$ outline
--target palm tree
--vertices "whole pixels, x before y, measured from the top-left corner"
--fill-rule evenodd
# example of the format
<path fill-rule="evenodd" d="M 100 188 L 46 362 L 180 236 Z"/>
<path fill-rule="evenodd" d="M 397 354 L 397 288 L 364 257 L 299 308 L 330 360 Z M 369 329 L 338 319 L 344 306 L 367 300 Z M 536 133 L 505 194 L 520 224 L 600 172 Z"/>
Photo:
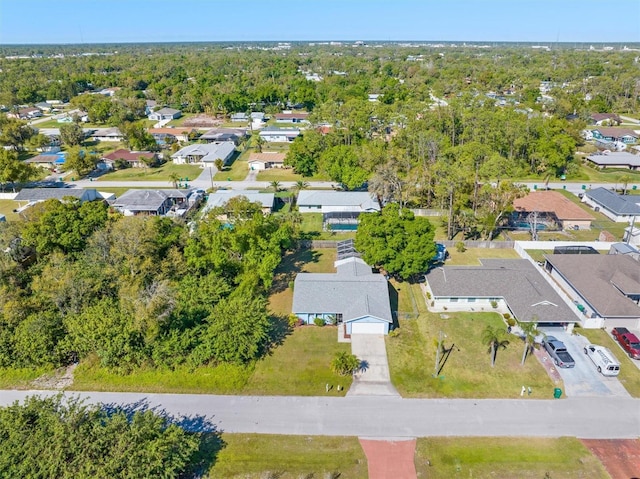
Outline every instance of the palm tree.
<path fill-rule="evenodd" d="M 260 153 L 262 153 L 263 149 L 263 144 L 264 146 L 265 141 L 260 135 L 256 136 L 255 143 L 256 150 Z"/>
<path fill-rule="evenodd" d="M 628 175 L 622 175 L 618 180 L 622 185 L 622 195 L 626 195 L 628 187 L 628 183 L 631 181 L 631 177 Z"/>
<path fill-rule="evenodd" d="M 489 347 L 488 351 L 491 355 L 491 367 L 495 367 L 495 361 L 498 349 L 505 349 L 509 342 L 506 338 L 506 330 L 500 327 L 492 327 L 491 325 L 487 325 L 482 335 L 482 342 Z"/>
<path fill-rule="evenodd" d="M 526 322 L 522 322 L 518 321 L 518 325 L 523 335 L 524 345 L 524 349 L 522 357 L 521 364 L 524 365 L 526 359 L 530 353 L 532 353 L 535 346 L 535 339 L 541 332 L 537 328 L 537 323 L 534 321 Z M 536 318 L 532 318 L 535 320 Z"/>
<path fill-rule="evenodd" d="M 309 183 L 303 180 L 297 180 L 293 187 L 294 193 L 293 201 L 297 202 L 297 198 L 301 190 L 303 190 L 309 187 Z"/>
<path fill-rule="evenodd" d="M 279 181 L 275 180 L 269 183 L 270 188 L 272 188 L 276 193 L 280 191 L 281 187 L 281 183 Z"/>
<path fill-rule="evenodd" d="M 170 180 L 173 184 L 173 186 L 176 190 L 178 187 L 178 182 L 180 178 L 180 177 L 177 173 L 173 172 L 169 174 L 169 178 Z"/>

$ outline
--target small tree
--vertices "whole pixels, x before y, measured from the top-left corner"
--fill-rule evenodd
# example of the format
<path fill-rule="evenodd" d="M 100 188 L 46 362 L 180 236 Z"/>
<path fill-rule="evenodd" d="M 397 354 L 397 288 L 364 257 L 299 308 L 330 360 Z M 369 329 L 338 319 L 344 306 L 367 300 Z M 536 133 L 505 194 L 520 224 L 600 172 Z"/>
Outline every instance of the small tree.
<path fill-rule="evenodd" d="M 482 340 L 484 344 L 489 346 L 488 352 L 491 354 L 491 367 L 495 367 L 495 361 L 498 349 L 506 349 L 509 342 L 506 338 L 506 330 L 500 327 L 492 327 L 491 325 L 487 325 L 482 335 Z"/>
<path fill-rule="evenodd" d="M 529 322 L 519 322 L 517 323 L 522 332 L 523 336 L 524 344 L 524 348 L 521 363 L 523 366 L 530 353 L 532 353 L 535 347 L 535 338 L 541 333 L 537 328 L 537 323 L 533 321 Z"/>
<path fill-rule="evenodd" d="M 214 164 L 216 168 L 218 171 L 222 171 L 224 166 L 224 162 L 221 158 L 217 158 L 214 162 Z"/>
<path fill-rule="evenodd" d="M 178 187 L 178 181 L 180 178 L 180 177 L 177 173 L 173 172 L 169 175 L 169 178 L 172 183 L 174 188 L 177 189 Z"/>
<path fill-rule="evenodd" d="M 264 146 L 265 141 L 261 136 L 257 135 L 255 139 L 255 146 L 256 150 L 260 153 L 262 153 L 263 149 L 263 144 Z"/>
<path fill-rule="evenodd" d="M 331 368 L 333 372 L 342 376 L 346 376 L 355 373 L 360 367 L 360 360 L 354 355 L 344 351 L 336 353 L 331 363 Z"/>

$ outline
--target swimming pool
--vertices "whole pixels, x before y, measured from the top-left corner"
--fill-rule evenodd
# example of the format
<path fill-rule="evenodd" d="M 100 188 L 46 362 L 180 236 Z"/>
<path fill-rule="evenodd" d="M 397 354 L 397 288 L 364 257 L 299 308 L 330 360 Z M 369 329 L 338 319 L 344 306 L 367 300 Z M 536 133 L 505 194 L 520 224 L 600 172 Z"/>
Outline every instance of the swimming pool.
<path fill-rule="evenodd" d="M 330 229 L 334 231 L 356 231 L 358 226 L 357 224 L 346 224 L 335 223 L 331 224 L 326 224 L 326 229 Z"/>

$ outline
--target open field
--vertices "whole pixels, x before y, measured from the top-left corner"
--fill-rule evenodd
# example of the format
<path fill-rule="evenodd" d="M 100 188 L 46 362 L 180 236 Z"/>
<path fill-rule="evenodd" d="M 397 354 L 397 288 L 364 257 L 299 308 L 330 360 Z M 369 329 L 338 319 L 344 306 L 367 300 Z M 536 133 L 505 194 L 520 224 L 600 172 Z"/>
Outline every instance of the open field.
<path fill-rule="evenodd" d="M 418 476 L 433 479 L 468 478 L 517 479 L 541 479 L 546 478 L 561 479 L 594 478 L 607 479 L 609 476 L 600 462 L 578 439 L 564 437 L 551 439 L 545 438 L 418 438 L 416 449 L 416 468 Z"/>
<path fill-rule="evenodd" d="M 523 350 L 523 342 L 515 336 L 509 336 L 510 343 L 505 350 L 498 350 L 495 368 L 491 368 L 488 347 L 480 340 L 486 325 L 506 327 L 500 314 L 489 312 L 471 313 L 450 313 L 446 314 L 424 313 L 416 320 L 401 320 L 398 336 L 387 338 L 387 348 L 392 382 L 403 397 L 518 398 L 522 385 L 532 387 L 532 398 L 551 398 L 555 386 L 535 357 L 530 356 L 523 367 L 520 363 Z M 438 335 L 441 330 L 445 336 L 443 346 L 450 351 L 441 358 L 439 377 L 433 378 Z"/>
<path fill-rule="evenodd" d="M 591 343 L 604 346 L 611 350 L 611 351 L 621 364 L 620 371 L 618 378 L 627 391 L 634 397 L 640 398 L 640 371 L 633 362 L 637 361 L 630 358 L 618 345 L 607 332 L 601 329 L 587 329 L 579 328 L 574 331 L 589 339 Z"/>
<path fill-rule="evenodd" d="M 168 162 L 158 167 L 148 168 L 128 168 L 105 174 L 99 177 L 97 181 L 165 181 L 168 183 L 167 188 L 172 188 L 172 181 L 170 177 L 174 173 L 181 178 L 188 178 L 192 180 L 198 177 L 203 172 L 201 167 L 194 165 L 177 165 L 172 162 Z"/>
<path fill-rule="evenodd" d="M 338 477 L 347 479 L 364 479 L 368 478 L 366 457 L 356 437 L 303 436 L 261 435 L 254 434 L 222 434 L 224 445 L 218 453 L 214 465 L 209 472 L 209 478 L 263 479 L 268 478 L 276 478 L 285 479 Z"/>

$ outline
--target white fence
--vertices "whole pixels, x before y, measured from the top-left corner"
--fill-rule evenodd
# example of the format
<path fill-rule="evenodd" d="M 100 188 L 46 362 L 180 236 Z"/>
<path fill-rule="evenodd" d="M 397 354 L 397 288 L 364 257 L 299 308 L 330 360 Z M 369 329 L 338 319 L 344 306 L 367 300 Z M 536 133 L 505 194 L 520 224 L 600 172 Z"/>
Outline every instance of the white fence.
<path fill-rule="evenodd" d="M 18 193 L 0 193 L 0 200 L 12 200 L 16 197 Z"/>

